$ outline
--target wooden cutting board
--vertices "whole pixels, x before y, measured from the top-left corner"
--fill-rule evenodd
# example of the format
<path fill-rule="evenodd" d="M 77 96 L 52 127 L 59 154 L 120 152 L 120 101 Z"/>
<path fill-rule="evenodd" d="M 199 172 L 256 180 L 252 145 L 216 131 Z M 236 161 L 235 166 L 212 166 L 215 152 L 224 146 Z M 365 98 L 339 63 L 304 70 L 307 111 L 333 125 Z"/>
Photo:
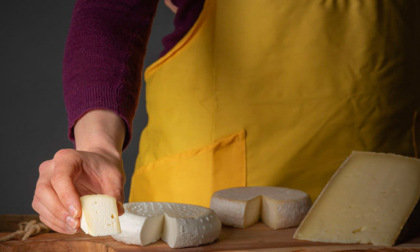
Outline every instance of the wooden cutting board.
<path fill-rule="evenodd" d="M 127 245 L 116 241 L 109 237 L 92 237 L 81 232 L 71 235 L 66 235 L 52 232 L 38 235 L 25 241 L 9 241 L 0 243 L 0 251 L 84 251 L 107 252 L 154 251 L 259 251 L 257 250 L 270 251 L 370 251 L 401 252 L 416 251 L 420 252 L 420 236 L 393 247 L 381 247 L 369 245 L 353 244 L 354 245 L 321 243 L 302 241 L 293 239 L 295 228 L 279 230 L 274 230 L 261 223 L 246 229 L 223 227 L 220 238 L 215 243 L 199 247 L 180 249 L 171 249 L 162 241 L 144 247 Z M 8 234 L 12 231 L 17 229 L 17 224 L 20 222 L 38 218 L 34 215 L 0 215 L 0 237 Z"/>

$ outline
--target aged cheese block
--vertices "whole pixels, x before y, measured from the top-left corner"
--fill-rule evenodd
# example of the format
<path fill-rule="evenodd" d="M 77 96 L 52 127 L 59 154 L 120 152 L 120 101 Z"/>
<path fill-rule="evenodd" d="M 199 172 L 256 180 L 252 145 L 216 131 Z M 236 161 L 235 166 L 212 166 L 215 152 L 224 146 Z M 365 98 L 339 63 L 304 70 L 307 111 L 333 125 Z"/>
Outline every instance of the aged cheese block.
<path fill-rule="evenodd" d="M 192 205 L 172 203 L 150 202 L 136 202 L 124 204 L 125 212 L 120 218 L 122 233 L 117 235 L 113 235 L 113 238 L 124 243 L 145 246 L 160 239 L 164 241 L 172 248 L 179 248 L 197 246 L 213 242 L 219 237 L 221 230 L 221 222 L 214 212 L 210 209 L 203 207 Z"/>
<path fill-rule="evenodd" d="M 261 219 L 265 224 L 274 229 L 293 227 L 299 225 L 302 220 L 310 208 L 311 203 L 310 197 L 305 193 L 301 191 L 287 188 L 277 187 L 238 187 L 221 190 L 214 193 L 211 200 L 210 207 L 214 210 L 221 220 L 223 224 L 236 227 L 245 228 L 256 223 Z"/>
<path fill-rule="evenodd" d="M 366 152 L 353 152 L 337 171 L 326 186 L 316 201 L 308 214 L 294 235 L 295 238 L 303 240 L 340 243 L 370 243 L 374 245 L 390 246 L 394 244 L 410 214 L 419 200 L 420 192 L 420 160 L 392 154 L 385 154 Z"/>
<path fill-rule="evenodd" d="M 87 195 L 80 198 L 82 208 L 81 225 L 81 229 L 87 234 L 94 236 L 101 236 L 117 234 L 121 232 L 119 220 L 118 215 L 118 211 L 115 198 L 105 195 Z"/>

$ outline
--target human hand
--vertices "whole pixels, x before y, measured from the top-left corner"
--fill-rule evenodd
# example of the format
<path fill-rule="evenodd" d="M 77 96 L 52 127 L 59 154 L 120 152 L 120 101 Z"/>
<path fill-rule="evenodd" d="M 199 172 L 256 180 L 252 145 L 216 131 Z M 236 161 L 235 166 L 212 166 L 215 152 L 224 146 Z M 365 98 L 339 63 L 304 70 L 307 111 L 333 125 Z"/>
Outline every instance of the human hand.
<path fill-rule="evenodd" d="M 76 232 L 80 225 L 81 207 L 79 198 L 84 195 L 95 194 L 105 194 L 115 197 L 118 203 L 119 214 L 121 215 L 124 211 L 122 204 L 124 201 L 124 190 L 125 176 L 122 159 L 120 155 L 108 152 L 102 149 L 97 149 L 90 151 L 79 151 L 71 149 L 64 149 L 57 152 L 52 160 L 44 161 L 39 168 L 39 176 L 32 205 L 35 211 L 39 213 L 41 221 L 57 232 L 71 234 Z"/>
<path fill-rule="evenodd" d="M 104 194 L 115 197 L 118 203 L 119 215 L 123 214 L 124 190 L 125 176 L 122 158 L 122 148 L 125 136 L 125 125 L 121 118 L 112 111 L 99 109 L 90 111 L 77 121 L 74 127 L 76 149 L 62 149 L 55 154 L 53 159 L 43 162 L 39 168 L 39 175 L 32 206 L 40 215 L 40 220 L 57 232 L 70 234 L 75 233 L 80 225 L 81 210 L 80 197 L 89 194 Z"/>

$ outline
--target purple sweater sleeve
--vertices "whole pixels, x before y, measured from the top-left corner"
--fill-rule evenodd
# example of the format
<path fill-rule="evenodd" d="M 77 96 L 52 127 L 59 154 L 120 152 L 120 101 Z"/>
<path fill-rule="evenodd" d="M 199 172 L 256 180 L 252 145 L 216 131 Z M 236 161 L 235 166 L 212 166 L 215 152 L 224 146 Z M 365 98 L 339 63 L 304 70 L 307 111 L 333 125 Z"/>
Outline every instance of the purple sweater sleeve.
<path fill-rule="evenodd" d="M 131 137 L 132 122 L 138 102 L 141 82 L 141 73 L 147 42 L 151 28 L 151 24 L 155 14 L 158 0 L 78 0 L 75 5 L 69 32 L 66 43 L 63 64 L 63 84 L 64 98 L 68 116 L 69 132 L 70 139 L 74 140 L 73 128 L 77 120 L 87 112 L 94 109 L 107 109 L 113 111 L 125 121 L 127 129 L 127 133 L 124 145 L 126 147 Z"/>

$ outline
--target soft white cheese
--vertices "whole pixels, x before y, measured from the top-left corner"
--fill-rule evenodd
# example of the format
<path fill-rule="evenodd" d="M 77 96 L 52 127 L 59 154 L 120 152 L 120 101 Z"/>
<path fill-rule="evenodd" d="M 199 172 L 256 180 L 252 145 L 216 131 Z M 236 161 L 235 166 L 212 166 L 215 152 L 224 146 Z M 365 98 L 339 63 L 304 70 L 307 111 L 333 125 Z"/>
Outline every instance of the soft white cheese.
<path fill-rule="evenodd" d="M 118 215 L 118 211 L 115 198 L 105 195 L 87 195 L 80 198 L 82 208 L 81 225 L 81 229 L 87 234 L 94 236 L 103 236 L 117 234 L 121 232 L 119 220 Z"/>
<path fill-rule="evenodd" d="M 300 223 L 310 208 L 311 202 L 310 197 L 305 193 L 301 191 L 287 188 L 277 187 L 238 187 L 221 190 L 214 193 L 211 200 L 210 208 L 214 210 L 221 220 L 223 224 L 236 227 L 245 228 L 256 223 L 261 219 L 265 224 L 274 229 L 286 228 L 296 226 Z"/>
<path fill-rule="evenodd" d="M 170 248 L 179 248 L 197 246 L 213 242 L 219 237 L 221 230 L 221 222 L 214 212 L 210 209 L 193 205 L 172 203 L 150 202 L 136 202 L 124 204 L 125 212 L 120 218 L 122 233 L 117 235 L 113 235 L 113 238 L 124 243 L 145 246 L 161 239 L 167 243 Z"/>
<path fill-rule="evenodd" d="M 420 194 L 420 160 L 397 155 L 367 152 L 353 152 L 332 177 L 316 201 L 308 214 L 294 235 L 295 238 L 303 240 L 340 243 L 371 243 L 375 245 L 390 246 L 394 244 L 410 214 L 419 200 Z"/>

